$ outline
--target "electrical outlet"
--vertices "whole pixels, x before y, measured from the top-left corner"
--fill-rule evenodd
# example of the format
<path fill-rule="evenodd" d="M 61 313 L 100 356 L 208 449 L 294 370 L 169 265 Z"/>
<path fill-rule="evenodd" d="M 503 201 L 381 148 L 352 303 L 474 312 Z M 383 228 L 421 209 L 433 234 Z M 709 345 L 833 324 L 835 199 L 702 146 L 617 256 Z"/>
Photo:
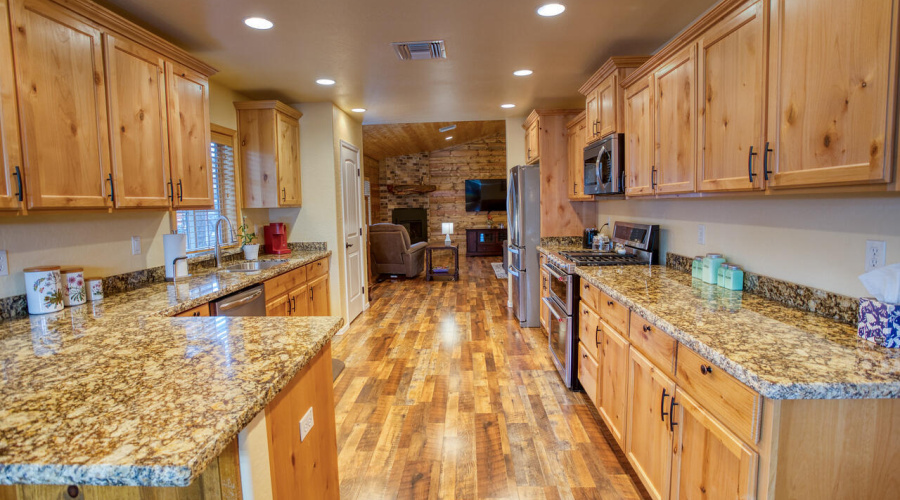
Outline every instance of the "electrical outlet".
<path fill-rule="evenodd" d="M 141 255 L 141 240 L 140 236 L 132 236 L 131 241 L 132 255 Z"/>
<path fill-rule="evenodd" d="M 698 227 L 698 234 L 697 241 L 699 245 L 705 245 L 705 225 L 703 224 L 699 224 Z"/>
<path fill-rule="evenodd" d="M 308 434 L 312 428 L 314 424 L 313 412 L 313 408 L 311 406 L 306 413 L 305 413 L 300 422 L 300 438 L 302 442 Z"/>
<path fill-rule="evenodd" d="M 877 240 L 866 240 L 866 254 L 865 267 L 866 271 L 870 271 L 876 268 L 885 266 L 886 241 Z"/>
<path fill-rule="evenodd" d="M 9 276 L 9 269 L 7 257 L 7 250 L 0 250 L 0 276 Z"/>

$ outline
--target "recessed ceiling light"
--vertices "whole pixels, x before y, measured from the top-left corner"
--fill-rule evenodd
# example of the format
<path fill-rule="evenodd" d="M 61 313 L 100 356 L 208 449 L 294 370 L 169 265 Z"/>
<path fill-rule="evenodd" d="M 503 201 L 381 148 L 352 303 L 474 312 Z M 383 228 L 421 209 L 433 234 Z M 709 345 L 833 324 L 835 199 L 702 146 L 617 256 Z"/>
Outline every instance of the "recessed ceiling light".
<path fill-rule="evenodd" d="M 316 80 L 316 83 L 320 85 L 329 86 L 334 85 L 336 82 L 334 80 L 325 78 L 321 78 Z"/>
<path fill-rule="evenodd" d="M 244 19 L 245 25 L 252 28 L 260 30 L 267 30 L 273 28 L 273 23 L 267 19 L 258 17 L 252 17 Z"/>
<path fill-rule="evenodd" d="M 542 6 L 537 9 L 537 13 L 542 16 L 547 17 L 557 16 L 565 11 L 565 6 L 561 4 L 555 3 L 551 3 Z"/>
<path fill-rule="evenodd" d="M 523 70 L 518 70 L 513 73 L 516 76 L 528 76 L 533 74 L 533 71 L 528 69 L 521 69 Z"/>
<path fill-rule="evenodd" d="M 444 139 L 449 140 L 453 139 L 453 136 L 448 136 Z"/>
<path fill-rule="evenodd" d="M 351 111 L 354 112 L 358 113 L 362 113 L 366 112 L 366 109 L 364 108 L 352 108 Z"/>
<path fill-rule="evenodd" d="M 507 108 L 505 109 L 514 108 L 515 106 L 515 104 L 501 104 L 501 108 Z"/>

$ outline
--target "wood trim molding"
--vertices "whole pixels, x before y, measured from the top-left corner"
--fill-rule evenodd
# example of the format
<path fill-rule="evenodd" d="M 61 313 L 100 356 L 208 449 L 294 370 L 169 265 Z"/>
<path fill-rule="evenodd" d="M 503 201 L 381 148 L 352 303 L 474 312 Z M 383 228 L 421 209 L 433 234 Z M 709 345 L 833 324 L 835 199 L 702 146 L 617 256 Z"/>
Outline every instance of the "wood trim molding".
<path fill-rule="evenodd" d="M 535 120 L 542 116 L 565 115 L 576 115 L 581 112 L 586 111 L 582 108 L 578 109 L 533 109 L 526 119 L 523 125 L 523 128 L 527 129 Z"/>
<path fill-rule="evenodd" d="M 626 68 L 639 68 L 649 60 L 651 56 L 615 56 L 609 58 L 579 89 L 580 94 L 587 96 L 591 92 L 604 80 L 616 70 Z"/>
<path fill-rule="evenodd" d="M 200 73 L 207 77 L 217 74 L 218 70 L 190 54 L 183 49 L 127 19 L 89 0 L 52 0 L 53 2 L 89 19 L 104 29 L 147 47 L 174 61 Z"/>
<path fill-rule="evenodd" d="M 291 117 L 298 120 L 304 115 L 301 112 L 290 106 L 280 101 L 274 100 L 260 100 L 256 101 L 244 101 L 234 102 L 234 106 L 236 110 L 270 109 L 274 109 Z"/>
<path fill-rule="evenodd" d="M 582 110 L 579 114 L 567 122 L 566 126 L 567 128 L 571 128 L 578 125 L 580 121 L 585 120 L 586 118 L 586 110 Z"/>

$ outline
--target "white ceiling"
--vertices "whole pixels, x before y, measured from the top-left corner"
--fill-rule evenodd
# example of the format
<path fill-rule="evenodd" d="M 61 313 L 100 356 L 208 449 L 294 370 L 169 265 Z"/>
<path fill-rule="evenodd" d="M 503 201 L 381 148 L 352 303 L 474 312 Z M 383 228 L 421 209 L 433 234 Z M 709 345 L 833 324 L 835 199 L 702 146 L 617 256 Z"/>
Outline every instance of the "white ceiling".
<path fill-rule="evenodd" d="M 542 0 L 100 0 L 104 4 L 183 47 L 221 71 L 213 80 L 255 98 L 301 102 L 332 101 L 344 110 L 365 106 L 364 124 L 466 120 L 489 120 L 526 115 L 532 108 L 583 107 L 577 88 L 611 55 L 650 54 L 713 4 L 715 0 L 560 0 L 568 9 L 556 18 L 542 18 L 534 12 Z M 398 61 L 390 42 L 445 39 L 447 60 Z M 270 31 L 257 31 L 243 26 L 242 19 L 253 16 L 267 17 L 276 24 Z M 334 87 L 320 87 L 315 80 L 324 76 L 338 81 Z M 523 68 L 535 70 L 531 77 L 513 77 L 512 71 Z M 498 105 L 508 102 L 518 105 L 514 110 L 503 110 Z"/>

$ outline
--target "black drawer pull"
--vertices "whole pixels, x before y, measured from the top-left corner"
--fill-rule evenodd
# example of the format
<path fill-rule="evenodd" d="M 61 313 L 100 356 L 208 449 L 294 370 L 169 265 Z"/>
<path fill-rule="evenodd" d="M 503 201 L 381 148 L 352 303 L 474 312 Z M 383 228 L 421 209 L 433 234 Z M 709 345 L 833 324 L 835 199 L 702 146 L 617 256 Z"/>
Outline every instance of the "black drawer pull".
<path fill-rule="evenodd" d="M 708 365 L 701 365 L 700 368 L 701 374 L 705 375 L 713 373 L 712 372 L 712 367 Z"/>
<path fill-rule="evenodd" d="M 643 325 L 643 331 L 646 332 L 651 332 L 652 328 L 650 325 L 645 325 L 647 324 Z"/>
<path fill-rule="evenodd" d="M 613 306 L 614 302 L 610 300 L 611 301 L 607 301 L 607 305 L 609 306 Z"/>
<path fill-rule="evenodd" d="M 15 165 L 13 175 L 16 175 L 17 187 L 18 191 L 17 192 L 16 197 L 19 202 L 22 202 L 24 197 L 23 188 L 22 175 L 20 171 L 20 167 Z"/>

